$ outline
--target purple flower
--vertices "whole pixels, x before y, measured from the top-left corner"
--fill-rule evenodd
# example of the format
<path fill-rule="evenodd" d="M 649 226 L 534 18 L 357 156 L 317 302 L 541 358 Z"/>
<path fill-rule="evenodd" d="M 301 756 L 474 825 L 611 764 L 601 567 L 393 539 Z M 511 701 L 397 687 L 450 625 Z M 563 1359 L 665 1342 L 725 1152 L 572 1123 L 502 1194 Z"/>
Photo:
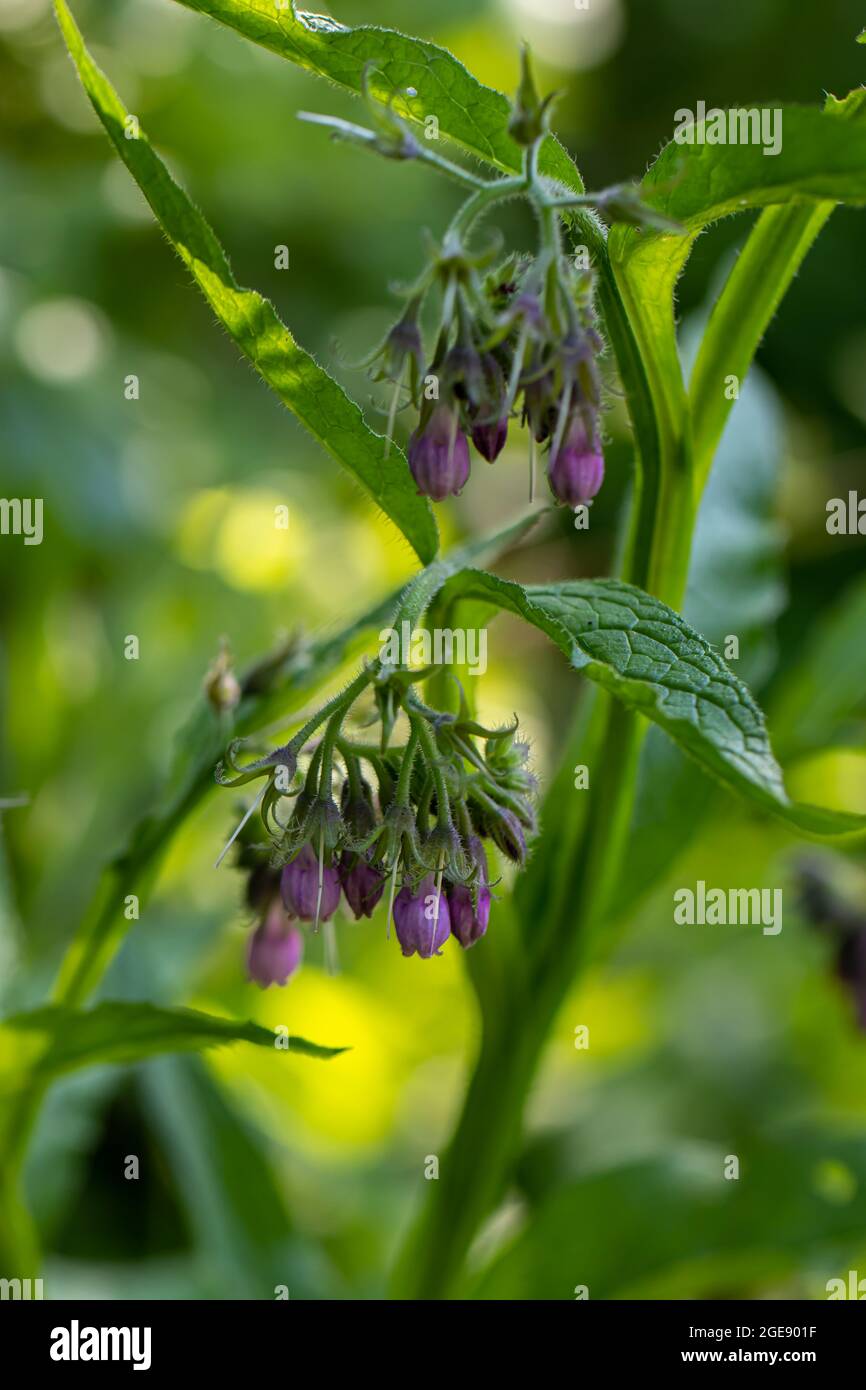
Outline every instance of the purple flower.
<path fill-rule="evenodd" d="M 476 837 L 472 837 L 469 844 L 469 854 L 478 866 L 478 878 L 474 886 L 478 907 L 473 904 L 473 889 L 462 883 L 448 884 L 447 891 L 451 931 L 462 947 L 469 948 L 485 934 L 488 925 L 491 905 L 491 895 L 488 885 L 487 865 L 481 841 Z"/>
<path fill-rule="evenodd" d="M 339 879 L 347 901 L 356 918 L 371 917 L 382 895 L 384 887 L 384 877 L 380 869 L 368 863 L 362 856 L 344 853 L 341 858 L 339 869 Z"/>
<path fill-rule="evenodd" d="M 462 947 L 469 948 L 485 934 L 488 925 L 491 905 L 491 896 L 489 888 L 485 885 L 477 889 L 478 899 L 477 909 L 473 906 L 471 889 L 462 884 L 449 885 L 447 896 L 451 929 Z"/>
<path fill-rule="evenodd" d="M 440 949 L 451 933 L 448 900 L 444 890 L 438 898 L 438 921 L 436 917 L 436 890 L 434 876 L 428 873 L 414 891 L 407 886 L 402 888 L 394 900 L 393 915 L 397 937 L 405 957 L 416 953 L 424 959 L 441 954 Z"/>
<path fill-rule="evenodd" d="M 303 938 L 299 929 L 293 926 L 280 902 L 275 899 L 261 922 L 249 939 L 247 949 L 247 965 L 249 978 L 263 988 L 275 983 L 284 986 L 299 966 L 303 952 Z"/>
<path fill-rule="evenodd" d="M 408 449 L 409 465 L 420 494 L 439 502 L 451 494 L 458 494 L 468 479 L 470 465 L 467 439 L 460 429 L 457 412 L 444 403 L 436 405 L 429 417 L 412 435 Z"/>
<path fill-rule="evenodd" d="M 572 508 L 590 501 L 600 489 L 604 475 L 604 462 L 600 446 L 596 437 L 590 439 L 581 416 L 576 414 L 567 428 L 565 438 L 555 456 L 551 454 L 548 466 L 548 478 L 551 489 L 557 500 Z"/>
<path fill-rule="evenodd" d="M 319 890 L 319 862 L 310 843 L 304 845 L 293 860 L 282 869 L 280 890 L 284 906 L 289 914 L 304 921 L 315 921 Z M 325 865 L 323 869 L 321 901 L 318 917 L 320 922 L 328 920 L 336 910 L 340 899 L 340 885 L 337 869 Z"/>

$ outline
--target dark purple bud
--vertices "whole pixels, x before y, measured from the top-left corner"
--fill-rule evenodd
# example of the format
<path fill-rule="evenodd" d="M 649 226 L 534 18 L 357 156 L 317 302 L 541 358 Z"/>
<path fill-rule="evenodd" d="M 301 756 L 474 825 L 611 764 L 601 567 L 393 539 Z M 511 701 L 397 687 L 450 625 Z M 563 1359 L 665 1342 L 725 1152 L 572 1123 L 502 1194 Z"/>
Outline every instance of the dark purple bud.
<path fill-rule="evenodd" d="M 557 500 L 572 508 L 588 502 L 599 492 L 604 476 L 604 462 L 600 446 L 596 439 L 590 439 L 582 419 L 577 414 L 567 429 L 564 441 L 555 456 L 551 455 L 548 466 L 548 478 L 552 492 Z"/>
<path fill-rule="evenodd" d="M 471 883 L 449 883 L 447 890 L 452 934 L 456 937 L 462 947 L 468 948 L 484 935 L 488 926 L 491 903 L 491 895 L 488 884 L 488 869 L 486 855 L 480 838 L 476 835 L 469 835 L 466 846 L 467 854 L 474 870 Z"/>
<path fill-rule="evenodd" d="M 303 937 L 299 929 L 293 926 L 287 914 L 278 900 L 274 900 L 262 921 L 250 937 L 247 948 L 247 965 L 249 978 L 263 988 L 275 983 L 284 986 L 299 966 L 303 952 Z"/>
<path fill-rule="evenodd" d="M 475 423 L 472 428 L 472 441 L 476 449 L 488 462 L 493 463 L 500 453 L 505 444 L 508 430 L 508 418 L 504 416 L 499 419 L 485 423 Z"/>
<path fill-rule="evenodd" d="M 462 884 L 449 885 L 447 892 L 451 930 L 463 948 L 470 947 L 485 934 L 488 925 L 491 905 L 491 893 L 487 886 L 483 885 L 477 889 L 477 907 L 472 903 L 472 889 Z"/>
<path fill-rule="evenodd" d="M 443 402 L 434 408 L 427 421 L 419 426 L 410 439 L 408 450 L 409 465 L 420 494 L 439 502 L 449 495 L 458 495 L 468 479 L 470 466 L 468 444 L 460 428 L 457 412 Z"/>
<path fill-rule="evenodd" d="M 416 953 L 426 959 L 442 953 L 440 949 L 451 933 L 448 899 L 444 891 L 437 897 L 434 875 L 428 874 L 414 891 L 407 886 L 401 889 L 394 900 L 393 915 L 397 937 L 404 956 L 410 956 Z"/>
<path fill-rule="evenodd" d="M 492 424 L 475 426 L 472 431 L 472 439 L 476 449 L 487 462 L 494 463 L 506 444 L 508 425 L 507 420 L 503 419 Z"/>
<path fill-rule="evenodd" d="M 310 844 L 306 844 L 282 871 L 280 889 L 283 903 L 289 914 L 303 921 L 315 921 L 319 895 L 319 864 L 317 855 Z M 323 865 L 321 899 L 318 916 L 319 921 L 327 921 L 335 911 L 340 901 L 340 883 L 336 868 Z"/>
<path fill-rule="evenodd" d="M 489 462 L 493 463 L 506 443 L 508 428 L 507 387 L 501 365 L 493 353 L 483 354 L 482 365 L 484 387 L 477 410 L 472 413 L 472 440 L 479 453 Z"/>
<path fill-rule="evenodd" d="M 384 876 L 380 869 L 372 865 L 359 855 L 344 853 L 341 858 L 339 869 L 340 882 L 347 901 L 356 919 L 371 917 L 382 895 L 384 887 Z"/>

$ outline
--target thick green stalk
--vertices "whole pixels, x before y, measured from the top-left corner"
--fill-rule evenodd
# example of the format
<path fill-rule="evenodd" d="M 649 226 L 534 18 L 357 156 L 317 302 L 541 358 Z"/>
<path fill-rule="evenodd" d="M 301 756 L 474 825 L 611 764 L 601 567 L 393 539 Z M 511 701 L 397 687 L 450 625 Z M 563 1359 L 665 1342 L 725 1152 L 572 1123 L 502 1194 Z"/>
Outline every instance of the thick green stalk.
<path fill-rule="evenodd" d="M 549 931 L 527 935 L 526 956 L 509 971 L 495 1009 L 484 1010 L 482 1043 L 456 1130 L 440 1165 L 440 1176 L 397 1263 L 394 1284 L 396 1295 L 427 1300 L 460 1296 L 466 1257 L 478 1229 L 504 1195 L 520 1142 L 525 1104 L 555 1017 L 600 929 L 622 859 L 633 805 L 639 756 L 646 726 L 640 716 L 606 697 L 599 717 L 590 721 L 588 762 L 594 789 L 587 816 L 574 821 L 575 845 L 560 844 L 559 854 L 571 868 L 551 879 L 549 897 L 532 899 Z M 622 576 L 680 607 L 685 589 L 696 508 L 692 485 L 688 413 L 684 388 L 665 381 L 665 363 L 656 358 L 654 342 L 630 313 L 596 224 L 589 220 L 581 226 L 596 263 L 607 330 L 617 355 L 641 452 L 629 543 Z M 520 888 L 515 897 L 520 914 Z"/>
<path fill-rule="evenodd" d="M 520 1144 L 524 1106 L 552 1024 L 600 923 L 628 829 L 637 761 L 643 730 L 634 714 L 612 701 L 601 756 L 605 770 L 603 791 L 592 809 L 572 876 L 562 888 L 554 916 L 555 938 L 518 963 L 518 972 L 511 971 L 493 1011 L 485 1014 L 482 1044 L 452 1143 L 442 1160 L 436 1190 L 403 1252 L 394 1277 L 397 1296 L 434 1300 L 460 1295 L 463 1262 L 478 1228 L 502 1197 Z"/>

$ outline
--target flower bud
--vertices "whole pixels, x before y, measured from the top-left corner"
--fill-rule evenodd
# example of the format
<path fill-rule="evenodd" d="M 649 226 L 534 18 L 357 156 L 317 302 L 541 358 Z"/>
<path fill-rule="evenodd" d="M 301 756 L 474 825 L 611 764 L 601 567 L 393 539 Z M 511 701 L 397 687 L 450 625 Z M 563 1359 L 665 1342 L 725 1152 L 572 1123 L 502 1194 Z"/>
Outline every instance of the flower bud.
<path fill-rule="evenodd" d="M 551 489 L 557 500 L 572 508 L 588 502 L 599 492 L 604 476 L 604 461 L 600 446 L 595 438 L 591 440 L 581 417 L 577 413 L 567 429 L 565 439 L 555 456 L 551 455 L 548 466 L 548 478 Z"/>
<path fill-rule="evenodd" d="M 485 934 L 488 925 L 491 903 L 490 889 L 485 885 L 478 889 L 478 898 L 477 907 L 473 904 L 471 891 L 465 884 L 449 885 L 447 894 L 452 932 L 464 949 L 470 947 Z"/>
<path fill-rule="evenodd" d="M 293 926 L 279 901 L 274 898 L 264 918 L 249 939 L 247 949 L 247 965 L 249 978 L 263 988 L 275 983 L 284 986 L 299 966 L 303 952 L 303 938 L 298 928 Z"/>
<path fill-rule="evenodd" d="M 460 428 L 456 411 L 448 405 L 439 402 L 426 421 L 419 426 L 410 439 L 408 451 L 409 465 L 420 494 L 439 502 L 449 495 L 458 495 L 468 479 L 470 466 L 467 440 Z"/>
<path fill-rule="evenodd" d="M 486 859 L 480 839 L 472 835 L 468 847 L 469 856 L 477 866 L 477 878 L 473 886 L 457 883 L 448 885 L 447 892 L 451 930 L 463 948 L 470 947 L 485 934 L 489 920 L 491 902 Z"/>
<path fill-rule="evenodd" d="M 344 853 L 341 857 L 338 873 L 341 885 L 347 901 L 356 919 L 371 917 L 382 895 L 384 887 L 384 876 L 381 870 L 368 862 L 362 855 Z"/>
<path fill-rule="evenodd" d="M 359 795 L 353 795 L 349 781 L 344 784 L 340 800 L 340 810 L 347 841 L 364 841 L 370 836 L 376 826 L 376 815 L 371 791 L 367 783 L 363 781 Z"/>
<path fill-rule="evenodd" d="M 451 931 L 448 900 L 444 890 L 438 897 L 438 921 L 436 917 L 437 896 L 434 875 L 428 874 L 420 883 L 414 891 L 408 886 L 403 887 L 395 898 L 393 912 L 396 933 L 404 957 L 416 954 L 425 959 L 441 954 L 441 948 Z"/>
<path fill-rule="evenodd" d="M 282 869 L 280 888 L 283 903 L 287 912 L 303 921 L 315 921 L 317 914 L 317 905 L 319 901 L 319 862 L 313 847 L 308 843 L 301 848 L 293 860 Z M 322 889 L 318 915 L 318 921 L 327 921 L 335 912 L 340 900 L 340 883 L 336 868 L 324 865 L 322 871 Z"/>
<path fill-rule="evenodd" d="M 218 713 L 233 709 L 240 701 L 242 692 L 240 684 L 231 666 L 231 659 L 226 647 L 223 647 L 206 675 L 204 684 L 205 694 L 213 709 Z"/>
<path fill-rule="evenodd" d="M 500 419 L 484 423 L 475 423 L 472 428 L 471 436 L 474 446 L 484 459 L 490 463 L 494 462 L 504 447 L 507 438 L 508 426 L 507 416 Z"/>
<path fill-rule="evenodd" d="M 525 46 L 521 53 L 521 81 L 511 111 L 508 127 L 508 132 L 520 146 L 530 146 L 542 136 L 547 128 L 547 110 L 551 101 L 550 95 L 541 102 L 538 96 L 531 69 L 528 50 Z"/>
<path fill-rule="evenodd" d="M 383 375 L 394 381 L 401 379 L 407 362 L 410 366 L 413 381 L 417 380 L 424 368 L 424 354 L 422 338 L 418 322 L 418 315 L 422 298 L 417 297 L 409 303 L 403 317 L 391 328 L 377 356 L 381 359 L 380 380 Z"/>
<path fill-rule="evenodd" d="M 508 429 L 507 388 L 501 366 L 492 353 L 485 353 L 482 359 L 484 390 L 477 410 L 473 415 L 471 435 L 474 446 L 489 463 L 494 462 L 505 445 Z"/>
<path fill-rule="evenodd" d="M 485 818 L 485 829 L 502 853 L 513 862 L 523 868 L 527 857 L 527 847 L 523 828 L 517 816 L 507 808 L 499 807 L 496 812 Z"/>

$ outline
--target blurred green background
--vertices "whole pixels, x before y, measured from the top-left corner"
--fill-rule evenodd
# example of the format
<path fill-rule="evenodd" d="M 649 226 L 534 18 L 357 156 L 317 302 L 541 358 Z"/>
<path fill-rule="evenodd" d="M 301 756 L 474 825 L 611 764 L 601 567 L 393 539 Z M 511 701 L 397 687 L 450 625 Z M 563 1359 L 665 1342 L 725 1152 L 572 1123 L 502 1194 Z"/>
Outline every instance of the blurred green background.
<path fill-rule="evenodd" d="M 299 626 L 315 636 L 335 629 L 414 571 L 408 547 L 269 395 L 214 323 L 101 132 L 68 62 L 46 0 L 0 0 L 0 475 L 3 495 L 45 498 L 44 544 L 0 543 L 2 605 L 0 799 L 26 795 L 29 804 L 3 812 L 0 974 L 6 1009 L 41 1000 L 102 867 L 152 800 L 223 635 L 242 668 Z M 866 1261 L 866 1043 L 832 974 L 832 946 L 800 919 L 792 884 L 802 846 L 709 787 L 653 736 L 648 742 L 620 923 L 563 1010 L 531 1103 L 529 1143 L 512 1196 L 472 1252 L 480 1292 L 497 1297 L 637 1294 L 823 1297 L 825 1280 Z M 380 1298 L 399 1238 L 425 1190 L 425 1156 L 443 1152 L 476 1041 L 477 1019 L 457 949 L 431 964 L 402 958 L 380 921 L 340 926 L 341 976 L 328 978 L 315 945 L 288 990 L 262 993 L 243 980 L 244 913 L 237 876 L 211 866 L 233 820 L 231 799 L 215 793 L 173 844 L 154 899 L 132 930 L 101 994 L 204 1006 L 354 1049 L 328 1065 L 237 1049 L 85 1074 L 55 1087 L 38 1129 L 27 1177 L 46 1249 L 47 1297 L 269 1297 L 283 1283 L 293 1298 Z M 825 502 L 858 486 L 866 459 L 866 357 L 862 213 L 837 210 L 776 317 L 728 431 L 702 519 L 688 612 L 715 641 L 734 631 L 798 796 L 864 811 L 863 538 L 826 535 Z M 296 121 L 298 109 L 352 113 L 348 97 L 167 0 L 78 1 L 73 10 L 96 57 L 223 240 L 239 280 L 269 295 L 292 330 L 375 413 L 369 383 L 352 368 L 395 315 L 389 284 L 410 278 L 421 264 L 423 228 L 441 232 L 460 195 L 426 169 L 380 162 Z M 512 90 L 519 39 L 531 42 L 545 86 L 563 89 L 556 125 L 591 188 L 642 174 L 683 106 L 821 101 L 862 81 L 862 5 L 829 0 L 819 10 L 781 0 L 594 0 L 584 13 L 568 0 L 339 0 L 337 19 L 398 26 L 448 46 L 486 83 Z M 488 721 L 521 712 L 543 782 L 555 768 L 581 685 L 539 635 L 497 619 L 478 702 Z M 505 566 L 526 580 L 608 572 L 632 460 L 623 406 L 613 399 L 607 482 L 587 536 L 562 519 Z M 699 877 L 719 886 L 786 886 L 784 931 L 673 927 L 671 891 Z M 516 436 L 493 473 L 478 462 L 463 497 L 438 512 L 445 542 L 497 525 L 525 505 L 524 442 Z M 699 241 L 680 292 L 686 344 L 750 225 L 735 218 Z M 741 1156 L 741 1220 L 696 1240 L 724 1154 Z M 820 852 L 828 876 L 854 904 L 865 899 L 862 859 Z M 515 243 L 530 245 L 530 221 L 510 211 L 501 225 Z M 290 507 L 289 534 L 272 526 L 277 503 Z M 138 1182 L 123 1179 L 128 1154 L 142 1158 Z M 142 655 L 124 661 L 124 636 L 135 633 Z M 141 399 L 125 400 L 124 378 L 136 374 Z M 289 247 L 290 269 L 274 269 L 276 246 Z M 589 1050 L 573 1046 L 578 1025 L 590 1027 Z"/>

